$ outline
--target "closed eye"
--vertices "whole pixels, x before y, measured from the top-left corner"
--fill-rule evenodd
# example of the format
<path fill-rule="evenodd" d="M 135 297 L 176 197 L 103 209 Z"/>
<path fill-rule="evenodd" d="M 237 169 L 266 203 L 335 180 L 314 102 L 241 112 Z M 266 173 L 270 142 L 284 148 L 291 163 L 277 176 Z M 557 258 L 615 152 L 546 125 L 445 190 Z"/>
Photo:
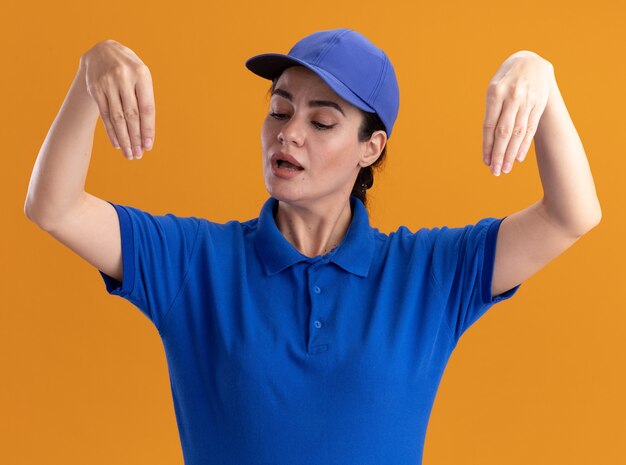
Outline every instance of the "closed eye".
<path fill-rule="evenodd" d="M 332 127 L 336 125 L 325 125 L 316 121 L 312 121 L 313 126 L 317 128 L 316 129 L 320 130 L 324 130 L 332 128 Z M 288 118 L 288 115 L 280 113 L 270 112 L 270 116 L 275 119 L 280 120 L 284 120 L 282 119 Z"/>
<path fill-rule="evenodd" d="M 283 119 L 288 115 L 277 113 L 272 112 L 271 111 L 270 116 L 276 119 Z"/>
<path fill-rule="evenodd" d="M 329 129 L 333 127 L 335 125 L 326 125 L 319 123 L 315 121 L 314 121 L 311 123 L 319 129 Z"/>

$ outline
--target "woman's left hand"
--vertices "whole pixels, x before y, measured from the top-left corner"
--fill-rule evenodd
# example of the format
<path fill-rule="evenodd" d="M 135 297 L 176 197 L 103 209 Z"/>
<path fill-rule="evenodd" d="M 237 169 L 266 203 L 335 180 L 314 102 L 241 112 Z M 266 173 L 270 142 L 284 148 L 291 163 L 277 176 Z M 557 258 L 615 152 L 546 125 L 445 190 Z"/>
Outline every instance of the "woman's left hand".
<path fill-rule="evenodd" d="M 515 160 L 523 161 L 538 127 L 540 119 L 547 105 L 552 83 L 555 82 L 554 71 L 552 64 L 535 53 L 528 51 L 519 51 L 507 58 L 490 81 L 487 93 L 485 118 L 483 124 L 483 162 L 490 166 L 491 172 L 499 177 L 501 166 L 504 173 L 509 173 Z"/>

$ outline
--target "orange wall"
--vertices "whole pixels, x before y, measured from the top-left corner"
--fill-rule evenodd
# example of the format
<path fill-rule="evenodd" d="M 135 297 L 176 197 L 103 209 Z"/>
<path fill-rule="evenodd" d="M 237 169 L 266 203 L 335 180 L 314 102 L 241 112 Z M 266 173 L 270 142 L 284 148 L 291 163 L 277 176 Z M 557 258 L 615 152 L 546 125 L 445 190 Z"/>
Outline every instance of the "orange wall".
<path fill-rule="evenodd" d="M 495 306 L 463 336 L 448 364 L 431 416 L 424 454 L 424 464 L 623 464 L 626 378 L 624 374 L 626 307 L 618 291 L 625 285 L 624 156 L 625 60 L 624 4 L 620 2 L 525 1 L 419 2 L 332 1 L 300 2 L 131 2 L 114 0 L 103 3 L 15 2 L 3 7 L 0 88 L 4 169 L 0 173 L 4 218 L 0 276 L 3 301 L 0 316 L 0 464 L 183 464 L 164 354 L 157 331 L 131 303 L 108 295 L 97 270 L 24 217 L 23 206 L 35 158 L 77 70 L 80 56 L 98 41 L 113 38 L 134 50 L 152 71 L 157 111 L 155 147 L 140 160 L 127 161 L 111 145 L 99 120 L 86 190 L 101 198 L 159 214 L 196 215 L 220 222 L 255 218 L 267 195 L 261 174 L 260 125 L 266 109 L 268 83 L 243 67 L 246 58 L 261 52 L 287 52 L 295 41 L 316 30 L 348 26 L 361 32 L 389 53 L 397 72 L 401 94 L 400 113 L 389 144 L 387 165 L 371 192 L 371 223 L 386 233 L 404 224 L 411 228 L 466 225 L 488 216 L 501 217 L 529 206 L 543 196 L 534 150 L 507 175 L 493 176 L 481 161 L 482 130 L 487 84 L 504 59 L 519 49 L 533 50 L 554 64 L 558 84 L 587 153 L 603 212 L 602 223 L 528 281 L 512 299 Z"/>

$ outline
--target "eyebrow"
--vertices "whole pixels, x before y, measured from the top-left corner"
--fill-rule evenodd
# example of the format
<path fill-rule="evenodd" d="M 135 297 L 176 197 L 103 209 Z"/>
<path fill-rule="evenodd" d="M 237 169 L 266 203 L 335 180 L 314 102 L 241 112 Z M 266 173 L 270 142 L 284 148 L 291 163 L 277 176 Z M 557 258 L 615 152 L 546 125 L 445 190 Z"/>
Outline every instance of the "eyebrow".
<path fill-rule="evenodd" d="M 308 103 L 310 107 L 330 107 L 334 108 L 340 112 L 344 117 L 346 116 L 343 110 L 340 105 L 333 101 L 327 100 L 310 100 Z M 278 95 L 292 102 L 293 102 L 293 98 L 292 94 L 285 90 L 280 88 L 275 88 L 272 93 L 272 95 Z"/>

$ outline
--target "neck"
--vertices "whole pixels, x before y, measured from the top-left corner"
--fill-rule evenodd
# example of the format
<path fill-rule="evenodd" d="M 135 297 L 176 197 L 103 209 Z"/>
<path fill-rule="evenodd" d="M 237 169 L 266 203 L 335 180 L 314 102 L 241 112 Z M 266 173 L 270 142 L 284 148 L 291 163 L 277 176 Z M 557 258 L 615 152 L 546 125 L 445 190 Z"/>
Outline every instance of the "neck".
<path fill-rule="evenodd" d="M 351 223 L 352 215 L 349 196 L 339 201 L 335 199 L 326 201 L 320 200 L 314 203 L 297 205 L 290 203 L 279 201 L 278 210 L 275 217 L 277 227 L 288 241 L 302 254 L 309 257 L 324 255 L 340 244 L 344 237 Z"/>

